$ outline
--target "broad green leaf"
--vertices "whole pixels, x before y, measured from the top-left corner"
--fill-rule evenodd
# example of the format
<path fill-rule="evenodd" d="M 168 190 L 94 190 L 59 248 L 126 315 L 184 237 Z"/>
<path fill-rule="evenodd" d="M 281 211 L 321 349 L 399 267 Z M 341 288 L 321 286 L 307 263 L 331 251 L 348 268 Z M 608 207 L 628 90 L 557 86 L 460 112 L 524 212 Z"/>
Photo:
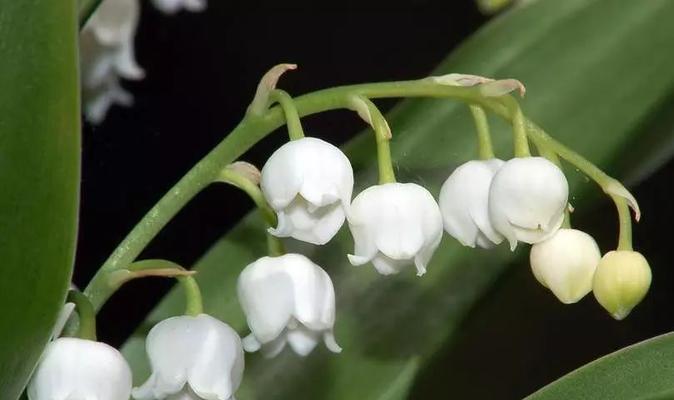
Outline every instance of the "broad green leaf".
<path fill-rule="evenodd" d="M 526 114 L 543 128 L 602 167 L 609 169 L 626 154 L 641 152 L 642 158 L 628 164 L 632 168 L 643 162 L 658 141 L 672 140 L 641 129 L 664 103 L 674 86 L 674 52 L 663 51 L 674 36 L 674 1 L 627 2 L 574 0 L 560 1 L 550 0 L 529 3 L 495 19 L 457 50 L 436 70 L 436 74 L 462 72 L 502 78 L 515 77 L 527 84 L 528 93 L 522 104 Z M 289 249 L 303 252 L 328 270 L 334 281 L 338 302 L 336 336 L 345 351 L 335 356 L 320 348 L 304 360 L 287 352 L 269 361 L 257 355 L 248 356 L 244 383 L 237 397 L 241 399 L 283 398 L 362 399 L 405 399 L 416 370 L 457 330 L 465 314 L 516 257 L 526 251 L 522 245 L 515 255 L 503 246 L 490 252 L 463 248 L 447 236 L 433 258 L 426 275 L 418 279 L 411 270 L 392 277 L 377 276 L 372 267 L 352 267 L 344 256 L 353 250 L 350 236 L 345 228 L 328 246 L 314 247 L 288 241 Z M 456 165 L 476 156 L 473 128 L 466 107 L 446 100 L 423 99 L 404 102 L 389 115 L 394 137 L 392 144 L 399 181 L 417 181 L 437 194 L 440 185 Z M 225 320 L 243 334 L 248 332 L 237 302 L 235 286 L 238 271 L 265 252 L 263 226 L 254 214 L 220 240 L 199 262 L 197 279 L 203 287 L 207 311 Z M 153 323 L 182 311 L 182 294 L 176 289 L 150 315 L 146 324 L 123 348 L 133 367 L 137 383 L 149 375 L 141 337 Z M 357 172 L 359 190 L 376 181 L 375 151 L 371 134 L 366 132 L 345 146 Z M 586 207 L 597 195 L 597 187 L 568 167 L 574 207 Z M 511 156 L 509 129 L 494 118 L 495 145 L 502 159 Z"/>
<path fill-rule="evenodd" d="M 0 186 L 0 260 L 0 303 L 3 307 L 0 317 L 0 399 L 17 399 L 50 336 L 70 281 L 76 236 L 79 184 L 80 121 L 77 48 L 77 8 L 75 0 L 0 0 Z"/>
<path fill-rule="evenodd" d="M 638 343 L 596 360 L 570 373 L 526 398 L 528 400 L 545 400 L 560 399 L 571 400 L 580 399 L 643 400 L 670 399 L 674 397 L 674 332 Z"/>

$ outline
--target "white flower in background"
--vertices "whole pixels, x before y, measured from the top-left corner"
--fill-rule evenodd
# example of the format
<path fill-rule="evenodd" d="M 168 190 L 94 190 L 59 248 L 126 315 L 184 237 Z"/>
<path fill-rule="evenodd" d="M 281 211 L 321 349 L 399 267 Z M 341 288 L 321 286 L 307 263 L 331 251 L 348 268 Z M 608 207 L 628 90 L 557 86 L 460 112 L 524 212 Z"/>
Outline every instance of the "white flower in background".
<path fill-rule="evenodd" d="M 267 201 L 278 214 L 278 227 L 269 229 L 271 234 L 280 237 L 289 237 L 315 244 L 324 244 L 333 238 L 345 221 L 345 212 L 351 199 L 354 181 L 352 168 L 348 159 L 340 149 L 329 143 L 319 139 L 307 137 L 286 143 L 274 152 L 264 166 L 261 173 L 261 189 Z"/>
<path fill-rule="evenodd" d="M 48 344 L 40 362 L 30 381 L 27 391 L 29 400 L 128 400 L 131 392 L 132 378 L 129 366 L 119 351 L 109 345 L 99 342 L 75 338 L 60 338 Z"/>
<path fill-rule="evenodd" d="M 575 229 L 559 229 L 554 235 L 544 241 L 534 244 L 531 249 L 530 256 L 530 262 L 533 273 L 537 280 L 544 286 L 550 289 L 561 302 L 568 304 L 577 302 L 592 290 L 594 274 L 601 257 L 600 251 L 594 239 L 586 233 Z"/>
<path fill-rule="evenodd" d="M 352 265 L 361 265 L 371 262 L 379 273 L 386 275 L 398 273 L 404 267 L 412 263 L 416 266 L 418 277 L 426 273 L 426 266 L 440 242 L 443 234 L 443 224 L 441 212 L 433 197 L 425 188 L 413 183 L 387 183 L 369 187 L 356 196 L 350 207 L 349 218 L 349 225 L 355 244 L 354 255 L 347 255 Z"/>
<path fill-rule="evenodd" d="M 134 54 L 134 36 L 138 24 L 140 8 L 138 0 L 104 0 L 92 15 L 82 31 L 80 37 L 80 53 L 81 75 L 84 103 L 84 110 L 87 117 L 92 123 L 100 123 L 104 118 L 109 107 L 114 104 L 130 105 L 132 101 L 132 96 L 121 88 L 120 79 L 138 80 L 144 78 L 144 72 L 136 62 Z"/>
<path fill-rule="evenodd" d="M 152 374 L 142 386 L 133 389 L 133 398 L 140 400 L 168 399 L 183 400 L 227 400 L 232 399 L 241 382 L 244 368 L 244 358 L 241 340 L 235 331 L 228 325 L 217 319 L 205 314 L 194 316 L 180 316 L 169 318 L 160 322 L 152 328 L 146 340 L 146 348 L 152 369 Z"/>
<path fill-rule="evenodd" d="M 153 0 L 153 3 L 157 9 L 167 14 L 174 14 L 183 9 L 188 11 L 195 12 L 203 11 L 206 7 L 207 3 L 206 0 Z"/>
<path fill-rule="evenodd" d="M 115 104 L 130 106 L 133 102 L 133 96 L 122 88 L 120 83 L 121 79 L 140 80 L 146 75 L 135 59 L 134 48 L 134 39 L 140 15 L 140 0 L 104 0 L 89 19 L 80 36 L 80 55 L 81 77 L 85 115 L 90 122 L 97 124 L 103 121 L 109 108 Z M 206 0 L 154 0 L 155 5 L 164 12 L 173 13 L 183 8 L 190 11 L 199 11 L 205 8 Z"/>
<path fill-rule="evenodd" d="M 511 250 L 515 249 L 518 241 L 533 244 L 546 239 L 556 232 L 563 222 L 564 214 L 568 199 L 568 183 L 562 171 L 553 163 L 542 157 L 527 157 L 523 158 L 514 158 L 506 162 L 493 177 L 489 194 L 489 213 L 492 226 L 509 241 Z"/>
<path fill-rule="evenodd" d="M 341 349 L 335 340 L 333 333 L 335 318 L 335 295 L 332 282 L 328 274 L 320 267 L 301 254 L 287 254 L 276 257 L 263 257 L 248 265 L 240 274 L 237 287 L 239 300 L 247 319 L 252 334 L 243 339 L 244 348 L 251 352 L 261 349 L 266 356 L 273 357 L 282 350 L 287 342 L 298 355 L 305 356 L 311 352 L 322 338 L 327 348 L 332 352 L 339 353 Z"/>
<path fill-rule="evenodd" d="M 489 216 L 488 200 L 490 187 L 493 176 L 505 162 L 499 159 L 490 159 L 488 160 L 474 160 L 467 162 L 456 168 L 443 184 L 439 198 L 439 204 L 443 218 L 445 230 L 462 244 L 473 248 L 477 245 L 483 248 L 490 248 L 502 242 L 503 238 L 492 226 Z"/>
<path fill-rule="evenodd" d="M 640 303 L 648 292 L 652 278 L 651 269 L 646 259 L 637 251 L 617 250 L 608 252 L 601 258 L 594 277 L 593 292 L 596 299 L 615 319 L 620 320 L 624 319 L 636 305 Z"/>

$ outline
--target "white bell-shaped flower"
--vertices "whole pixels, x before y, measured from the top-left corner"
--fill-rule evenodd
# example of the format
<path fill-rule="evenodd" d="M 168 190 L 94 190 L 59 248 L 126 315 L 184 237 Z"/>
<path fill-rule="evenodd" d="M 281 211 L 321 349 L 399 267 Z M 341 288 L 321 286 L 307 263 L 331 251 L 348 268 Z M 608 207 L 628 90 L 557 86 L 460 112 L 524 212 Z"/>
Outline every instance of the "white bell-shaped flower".
<path fill-rule="evenodd" d="M 167 14 L 174 14 L 184 9 L 188 11 L 195 12 L 203 11 L 206 7 L 207 3 L 206 0 L 153 0 L 153 3 L 157 9 Z"/>
<path fill-rule="evenodd" d="M 371 262 L 379 273 L 386 275 L 398 273 L 404 267 L 412 263 L 416 266 L 418 277 L 426 273 L 426 266 L 440 242 L 443 234 L 443 224 L 441 212 L 434 198 L 425 188 L 413 183 L 387 183 L 369 187 L 356 196 L 350 207 L 349 218 L 349 225 L 354 241 L 354 255 L 347 255 L 352 265 L 361 265 Z"/>
<path fill-rule="evenodd" d="M 27 391 L 29 400 L 128 400 L 131 392 L 132 380 L 131 371 L 126 361 L 119 351 L 104 343 L 76 338 L 59 338 L 48 344 L 40 362 L 30 381 Z"/>
<path fill-rule="evenodd" d="M 84 113 L 89 121 L 96 124 L 102 122 L 111 106 L 117 104 L 129 107 L 133 102 L 133 96 L 121 87 L 121 79 L 140 80 L 146 75 L 135 59 L 134 48 L 134 39 L 140 16 L 140 0 L 103 0 L 87 22 L 80 36 L 80 67 L 84 106 Z M 206 0 L 154 0 L 155 7 L 166 13 L 172 14 L 182 9 L 190 11 L 202 11 L 206 6 Z"/>
<path fill-rule="evenodd" d="M 261 187 L 266 200 L 277 213 L 279 226 L 269 232 L 278 237 L 292 237 L 299 240 L 315 244 L 325 244 L 335 235 L 343 224 L 345 219 L 345 212 L 351 199 L 354 181 L 352 168 L 348 159 L 340 149 L 331 144 L 316 138 L 308 137 L 288 142 L 274 152 L 264 166 L 261 173 Z"/>
<path fill-rule="evenodd" d="M 594 275 L 601 256 L 600 251 L 594 239 L 586 233 L 579 230 L 562 228 L 549 238 L 532 246 L 530 254 L 530 262 L 533 273 L 537 280 L 544 286 L 550 289 L 561 302 L 568 304 L 575 303 L 592 291 Z"/>
<path fill-rule="evenodd" d="M 505 162 L 499 159 L 490 159 L 488 160 L 474 160 L 467 162 L 456 168 L 443 184 L 439 198 L 439 205 L 442 213 L 445 230 L 462 244 L 473 248 L 477 245 L 483 248 L 490 248 L 502 242 L 503 238 L 492 226 L 489 216 L 488 202 L 490 185 L 494 175 Z"/>
<path fill-rule="evenodd" d="M 180 316 L 169 318 L 160 322 L 152 328 L 146 340 L 146 348 L 152 369 L 152 374 L 142 386 L 133 389 L 133 398 L 140 400 L 169 399 L 188 400 L 225 400 L 232 399 L 241 382 L 244 368 L 244 359 L 241 341 L 237 333 L 227 324 L 206 314 L 202 314 L 195 316 Z"/>
<path fill-rule="evenodd" d="M 321 338 L 330 351 L 337 353 L 342 351 L 334 339 L 333 330 L 335 319 L 335 295 L 332 282 L 328 274 L 320 267 L 301 254 L 287 254 L 276 257 L 263 257 L 248 265 L 240 274 L 237 287 L 239 300 L 247 319 L 251 334 L 243 339 L 244 349 L 252 352 L 261 349 L 266 356 L 273 357 L 281 351 L 287 342 L 298 355 L 305 356 L 313 350 Z"/>
<path fill-rule="evenodd" d="M 138 0 L 104 0 L 89 19 L 80 36 L 80 54 L 81 76 L 85 113 L 90 121 L 98 123 L 102 121 L 109 107 L 114 104 L 130 105 L 133 97 L 120 86 L 120 79 L 138 80 L 144 78 L 144 71 L 136 62 L 134 52 L 134 38 L 140 14 L 140 8 Z"/>
<path fill-rule="evenodd" d="M 562 224 L 568 199 L 568 183 L 562 171 L 553 163 L 543 157 L 526 157 L 524 158 L 514 158 L 506 162 L 498 171 L 492 180 L 489 195 L 489 213 L 492 226 L 509 241 L 511 250 L 515 249 L 518 241 L 533 244 L 546 239 L 556 232 Z"/>

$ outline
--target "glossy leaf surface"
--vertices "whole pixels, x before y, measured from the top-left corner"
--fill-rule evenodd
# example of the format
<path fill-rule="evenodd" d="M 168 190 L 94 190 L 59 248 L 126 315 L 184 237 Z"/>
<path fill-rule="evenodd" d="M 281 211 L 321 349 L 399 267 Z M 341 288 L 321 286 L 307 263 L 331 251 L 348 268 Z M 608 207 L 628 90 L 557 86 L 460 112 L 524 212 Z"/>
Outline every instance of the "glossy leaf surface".
<path fill-rule="evenodd" d="M 2 260 L 0 284 L 0 304 L 4 305 L 0 317 L 0 398 L 10 400 L 18 397 L 51 334 L 52 328 L 65 297 L 71 276 L 77 228 L 77 212 L 79 200 L 80 122 L 77 47 L 78 37 L 77 7 L 75 0 L 32 0 L 28 1 L 0 0 L 0 133 L 0 256 Z"/>

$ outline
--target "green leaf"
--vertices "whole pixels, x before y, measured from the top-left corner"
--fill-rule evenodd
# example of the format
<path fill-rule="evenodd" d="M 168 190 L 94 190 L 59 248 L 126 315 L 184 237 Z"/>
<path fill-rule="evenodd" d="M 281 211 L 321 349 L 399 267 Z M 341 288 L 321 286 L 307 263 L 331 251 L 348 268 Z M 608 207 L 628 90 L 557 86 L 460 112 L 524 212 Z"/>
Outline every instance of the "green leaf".
<path fill-rule="evenodd" d="M 462 72 L 501 78 L 517 77 L 527 85 L 528 93 L 523 105 L 526 115 L 557 138 L 609 171 L 625 154 L 641 152 L 642 158 L 621 166 L 623 172 L 645 161 L 659 140 L 672 140 L 642 129 L 664 105 L 674 86 L 674 53 L 664 51 L 674 34 L 674 1 L 626 2 L 575 0 L 530 2 L 492 21 L 457 50 L 439 68 L 436 73 Z M 416 371 L 455 332 L 467 312 L 515 258 L 526 250 L 523 245 L 515 255 L 503 246 L 490 252 L 463 248 L 446 236 L 423 277 L 418 279 L 411 270 L 392 277 L 377 276 L 372 267 L 352 267 L 344 256 L 353 250 L 350 236 L 345 228 L 328 246 L 316 247 L 288 241 L 289 249 L 302 252 L 327 269 L 334 281 L 338 304 L 336 338 L 345 351 L 337 356 L 320 348 L 304 360 L 287 352 L 269 361 L 256 354 L 247 356 L 247 370 L 238 398 L 405 399 Z M 393 134 L 392 148 L 400 181 L 417 181 L 437 194 L 440 185 L 456 165 L 476 156 L 474 130 L 466 107 L 446 100 L 422 99 L 404 102 L 389 115 Z M 202 286 L 207 311 L 233 325 L 242 335 L 248 332 L 236 298 L 236 278 L 241 268 L 265 253 L 263 226 L 257 215 L 252 215 L 218 242 L 199 262 L 197 279 Z M 137 383 L 149 374 L 141 337 L 153 323 L 182 311 L 182 294 L 175 290 L 150 315 L 146 324 L 122 349 L 134 368 Z M 356 182 L 360 189 L 376 182 L 375 149 L 371 133 L 365 133 L 345 146 L 357 172 Z M 597 197 L 597 188 L 569 167 L 573 206 L 584 207 Z M 494 118 L 495 147 L 500 158 L 511 156 L 509 128 Z"/>
<path fill-rule="evenodd" d="M 77 6 L 75 0 L 0 0 L 0 147 L 0 182 L 2 186 L 0 197 L 0 257 L 1 261 L 0 299 L 3 309 L 0 313 L 0 398 L 10 400 L 18 398 L 50 335 L 70 281 L 76 236 L 79 182 L 80 120 L 77 46 L 78 40 Z"/>
<path fill-rule="evenodd" d="M 596 360 L 568 374 L 526 398 L 528 400 L 549 400 L 562 398 L 566 400 L 582 399 L 641 400 L 669 399 L 674 398 L 674 384 L 672 380 L 674 372 L 674 332 L 638 343 Z"/>

